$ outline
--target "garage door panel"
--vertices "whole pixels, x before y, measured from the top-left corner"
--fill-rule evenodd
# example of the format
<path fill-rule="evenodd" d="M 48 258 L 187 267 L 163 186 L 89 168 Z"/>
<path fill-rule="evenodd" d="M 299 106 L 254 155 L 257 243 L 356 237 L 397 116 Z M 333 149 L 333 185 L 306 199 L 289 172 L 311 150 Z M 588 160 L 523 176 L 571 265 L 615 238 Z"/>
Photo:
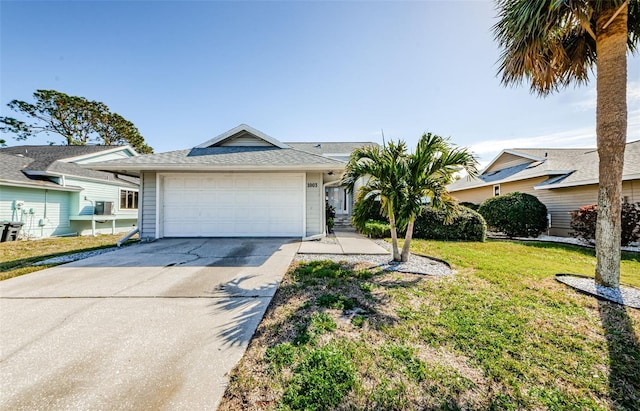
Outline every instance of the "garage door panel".
<path fill-rule="evenodd" d="M 303 189 L 304 175 L 300 174 L 207 174 L 203 173 L 177 176 L 168 175 L 164 177 L 163 200 L 163 227 L 165 236 L 303 236 L 304 187 Z"/>

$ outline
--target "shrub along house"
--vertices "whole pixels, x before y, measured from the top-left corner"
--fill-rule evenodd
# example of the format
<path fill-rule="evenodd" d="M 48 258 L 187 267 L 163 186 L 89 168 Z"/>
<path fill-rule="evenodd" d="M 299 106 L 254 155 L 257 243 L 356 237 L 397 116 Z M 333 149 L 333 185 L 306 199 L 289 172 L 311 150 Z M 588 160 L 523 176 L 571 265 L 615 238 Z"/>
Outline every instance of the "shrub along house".
<path fill-rule="evenodd" d="M 536 196 L 546 206 L 550 216 L 550 227 L 549 231 L 550 235 L 568 236 L 570 231 L 570 212 L 578 209 L 582 206 L 597 203 L 598 187 L 598 155 L 596 149 L 542 149 L 517 149 L 503 150 L 481 173 L 477 178 L 471 179 L 463 178 L 448 186 L 448 190 L 458 201 L 479 204 L 487 198 L 516 191 Z M 622 193 L 624 202 L 640 202 L 640 140 L 626 144 L 624 164 Z"/>
<path fill-rule="evenodd" d="M 31 238 L 77 234 L 113 233 L 130 231 L 137 223 L 138 179 L 113 173 L 92 170 L 81 166 L 92 162 L 135 157 L 137 153 L 130 146 L 100 146 L 96 145 L 80 146 L 40 146 L 25 145 L 0 148 L 0 221 L 15 221 L 23 223 L 22 235 Z"/>
<path fill-rule="evenodd" d="M 355 147 L 373 143 L 284 143 L 244 124 L 228 131 L 193 148 L 106 162 L 90 164 L 90 168 L 137 176 L 141 178 L 140 215 L 140 236 L 144 239 L 155 239 L 165 237 L 289 237 L 308 238 L 325 235 L 325 200 L 335 206 L 337 213 L 350 214 L 353 198 L 338 185 L 348 157 Z"/>

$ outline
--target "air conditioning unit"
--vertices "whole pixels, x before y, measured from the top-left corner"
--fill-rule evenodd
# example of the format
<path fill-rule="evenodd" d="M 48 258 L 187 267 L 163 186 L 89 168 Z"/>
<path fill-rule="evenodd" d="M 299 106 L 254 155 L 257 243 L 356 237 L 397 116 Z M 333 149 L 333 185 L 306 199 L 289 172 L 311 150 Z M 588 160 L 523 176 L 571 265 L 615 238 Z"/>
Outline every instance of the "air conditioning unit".
<path fill-rule="evenodd" d="M 94 213 L 96 215 L 111 215 L 113 214 L 114 206 L 114 202 L 110 201 L 97 201 L 95 202 Z"/>

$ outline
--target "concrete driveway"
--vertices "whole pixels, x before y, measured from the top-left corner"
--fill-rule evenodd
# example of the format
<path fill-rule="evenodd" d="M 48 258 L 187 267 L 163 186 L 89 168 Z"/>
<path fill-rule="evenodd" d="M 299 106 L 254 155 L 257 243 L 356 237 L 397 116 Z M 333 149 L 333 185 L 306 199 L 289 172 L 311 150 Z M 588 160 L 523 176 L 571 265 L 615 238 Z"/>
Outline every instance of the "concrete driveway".
<path fill-rule="evenodd" d="M 282 239 L 165 239 L 153 243 L 136 245 L 80 261 L 0 282 L 0 409 L 216 409 L 228 381 L 227 374 L 240 359 L 299 246 L 299 242 Z"/>

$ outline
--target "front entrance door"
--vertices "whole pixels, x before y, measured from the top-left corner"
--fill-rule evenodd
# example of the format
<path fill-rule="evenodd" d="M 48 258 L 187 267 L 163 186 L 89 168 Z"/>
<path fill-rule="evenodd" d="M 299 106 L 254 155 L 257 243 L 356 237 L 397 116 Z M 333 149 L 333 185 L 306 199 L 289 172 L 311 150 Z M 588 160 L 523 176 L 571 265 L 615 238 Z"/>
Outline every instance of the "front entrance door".
<path fill-rule="evenodd" d="M 340 215 L 349 214 L 349 205 L 350 201 L 349 200 L 350 196 L 347 192 L 343 187 L 328 187 L 326 192 L 327 198 L 328 203 L 335 208 L 336 215 Z"/>

